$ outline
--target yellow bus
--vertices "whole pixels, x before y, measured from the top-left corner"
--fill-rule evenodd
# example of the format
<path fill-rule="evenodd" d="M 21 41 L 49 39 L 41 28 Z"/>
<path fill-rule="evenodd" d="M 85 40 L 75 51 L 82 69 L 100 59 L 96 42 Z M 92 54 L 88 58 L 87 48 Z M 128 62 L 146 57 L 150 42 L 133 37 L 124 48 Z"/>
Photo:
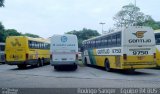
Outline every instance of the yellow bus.
<path fill-rule="evenodd" d="M 50 46 L 50 42 L 44 39 L 40 38 L 32 38 L 24 36 L 10 36 L 6 38 L 5 54 L 6 62 L 7 64 L 12 65 L 17 65 L 19 69 L 20 68 L 24 68 L 28 65 L 37 66 L 37 67 L 42 66 L 45 64 L 49 63 L 50 59 L 49 60 L 50 56 L 50 51 L 49 53 Z"/>
<path fill-rule="evenodd" d="M 159 30 L 155 30 L 155 32 L 153 33 L 155 33 L 156 47 L 156 61 L 157 67 L 160 67 L 160 28 Z"/>
<path fill-rule="evenodd" d="M 156 67 L 156 61 L 155 39 L 153 29 L 149 27 L 144 27 L 129 26 L 131 27 L 126 27 L 119 29 L 117 29 L 112 32 L 93 38 L 86 40 L 82 42 L 83 46 L 82 61 L 83 59 L 84 64 L 89 65 L 87 64 L 94 65 L 104 67 L 107 71 L 111 71 L 113 69 L 121 69 L 134 71 L 136 69 L 149 68 Z"/>

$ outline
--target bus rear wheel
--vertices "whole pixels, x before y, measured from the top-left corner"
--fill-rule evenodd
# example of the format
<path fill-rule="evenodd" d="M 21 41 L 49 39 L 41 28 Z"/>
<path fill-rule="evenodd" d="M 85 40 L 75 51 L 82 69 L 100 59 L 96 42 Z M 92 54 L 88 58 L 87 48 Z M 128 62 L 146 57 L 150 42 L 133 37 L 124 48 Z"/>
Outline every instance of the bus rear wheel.
<path fill-rule="evenodd" d="M 88 64 L 87 63 L 87 58 L 85 58 L 84 63 L 87 67 Z"/>
<path fill-rule="evenodd" d="M 39 58 L 37 61 L 36 67 L 40 67 L 41 65 L 41 60 Z"/>
<path fill-rule="evenodd" d="M 105 60 L 105 65 L 104 63 L 105 67 L 105 70 L 109 72 L 111 72 L 110 64 L 108 60 Z"/>
<path fill-rule="evenodd" d="M 130 73 L 135 73 L 135 69 L 128 69 L 127 72 Z"/>
<path fill-rule="evenodd" d="M 44 59 L 41 59 L 41 61 L 40 66 L 44 66 L 45 63 L 43 62 L 45 62 Z"/>
<path fill-rule="evenodd" d="M 20 69 L 22 69 L 26 68 L 27 65 L 18 65 L 16 66 Z"/>
<path fill-rule="evenodd" d="M 59 66 L 54 66 L 55 71 L 56 70 L 59 70 Z"/>

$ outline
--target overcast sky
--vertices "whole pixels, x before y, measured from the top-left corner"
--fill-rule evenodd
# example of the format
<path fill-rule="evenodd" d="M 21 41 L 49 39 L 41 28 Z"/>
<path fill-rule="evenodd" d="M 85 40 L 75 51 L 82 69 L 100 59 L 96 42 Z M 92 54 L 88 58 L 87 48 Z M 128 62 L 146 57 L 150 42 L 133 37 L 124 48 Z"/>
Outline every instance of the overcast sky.
<path fill-rule="evenodd" d="M 7 30 L 8 29 L 15 29 L 19 32 L 26 33 L 31 33 L 36 34 L 42 37 L 47 38 L 53 35 L 54 34 L 64 34 L 64 32 L 66 32 L 74 30 L 80 30 L 85 27 L 85 28 L 97 30 L 100 34 L 101 32 L 101 27 L 100 22 L 104 22 L 106 23 L 104 26 L 104 30 L 108 30 L 111 26 L 112 28 L 114 23 L 113 18 L 113 16 L 120 10 L 121 10 L 122 6 L 126 5 L 130 3 L 134 3 L 134 0 L 5 0 L 5 6 L 4 8 L 0 8 L 0 20 Z M 137 0 L 137 6 L 140 7 L 141 11 L 142 12 L 148 15 L 151 15 L 156 21 L 160 21 L 160 0 Z"/>

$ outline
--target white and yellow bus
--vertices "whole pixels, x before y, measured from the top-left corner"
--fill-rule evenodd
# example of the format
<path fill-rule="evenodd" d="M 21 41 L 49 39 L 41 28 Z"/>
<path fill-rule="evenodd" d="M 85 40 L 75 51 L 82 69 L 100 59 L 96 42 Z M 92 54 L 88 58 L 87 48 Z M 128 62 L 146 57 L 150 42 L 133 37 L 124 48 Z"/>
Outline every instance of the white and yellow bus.
<path fill-rule="evenodd" d="M 153 33 L 155 33 L 156 47 L 156 61 L 157 67 L 160 67 L 160 28 L 159 30 L 155 30 L 155 32 Z"/>
<path fill-rule="evenodd" d="M 50 56 L 50 52 L 49 51 L 50 45 L 49 41 L 46 40 L 41 38 L 32 38 L 24 36 L 9 36 L 9 38 L 8 36 L 6 40 L 5 55 L 6 59 L 6 63 L 10 65 L 17 65 L 19 69 L 20 68 L 24 68 L 28 65 L 29 65 L 38 66 L 36 67 L 42 66 L 47 63 L 49 63 L 50 59 L 49 60 Z"/>
<path fill-rule="evenodd" d="M 104 67 L 107 71 L 111 71 L 113 69 L 117 69 L 132 70 L 146 68 L 151 68 L 156 66 L 155 59 L 156 61 L 155 39 L 153 29 L 149 27 L 139 27 L 131 26 L 129 27 L 118 29 L 113 32 L 100 36 L 90 39 L 83 41 L 83 62 L 86 64 L 94 65 Z"/>

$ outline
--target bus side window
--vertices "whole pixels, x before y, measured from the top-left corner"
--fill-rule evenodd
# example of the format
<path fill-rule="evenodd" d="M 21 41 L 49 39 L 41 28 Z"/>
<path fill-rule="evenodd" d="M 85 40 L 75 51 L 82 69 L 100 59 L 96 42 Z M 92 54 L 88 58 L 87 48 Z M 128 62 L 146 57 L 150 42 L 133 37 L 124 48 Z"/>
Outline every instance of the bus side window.
<path fill-rule="evenodd" d="M 47 49 L 51 48 L 50 47 L 50 44 L 47 44 Z"/>
<path fill-rule="evenodd" d="M 116 36 L 116 42 L 117 46 L 120 46 L 121 44 L 121 33 L 118 33 Z"/>
<path fill-rule="evenodd" d="M 38 43 L 36 41 L 35 43 L 35 47 L 37 50 L 38 46 Z"/>
<path fill-rule="evenodd" d="M 112 44 L 111 42 L 112 46 L 116 46 L 116 35 L 112 35 Z"/>
<path fill-rule="evenodd" d="M 107 47 L 108 47 L 108 38 L 107 36 L 104 40 L 104 46 Z"/>
<path fill-rule="evenodd" d="M 44 49 L 44 43 L 42 43 L 42 49 Z"/>
<path fill-rule="evenodd" d="M 98 48 L 102 47 L 101 46 L 101 39 L 98 39 Z"/>
<path fill-rule="evenodd" d="M 30 49 L 31 47 L 31 41 L 28 41 L 28 45 Z"/>
<path fill-rule="evenodd" d="M 93 41 L 90 41 L 90 45 L 91 47 L 89 48 L 94 48 L 93 45 Z"/>
<path fill-rule="evenodd" d="M 108 38 L 108 46 L 111 47 L 112 45 L 112 40 L 110 35 Z"/>
<path fill-rule="evenodd" d="M 101 41 L 101 47 L 104 47 L 104 38 L 102 38 Z"/>

